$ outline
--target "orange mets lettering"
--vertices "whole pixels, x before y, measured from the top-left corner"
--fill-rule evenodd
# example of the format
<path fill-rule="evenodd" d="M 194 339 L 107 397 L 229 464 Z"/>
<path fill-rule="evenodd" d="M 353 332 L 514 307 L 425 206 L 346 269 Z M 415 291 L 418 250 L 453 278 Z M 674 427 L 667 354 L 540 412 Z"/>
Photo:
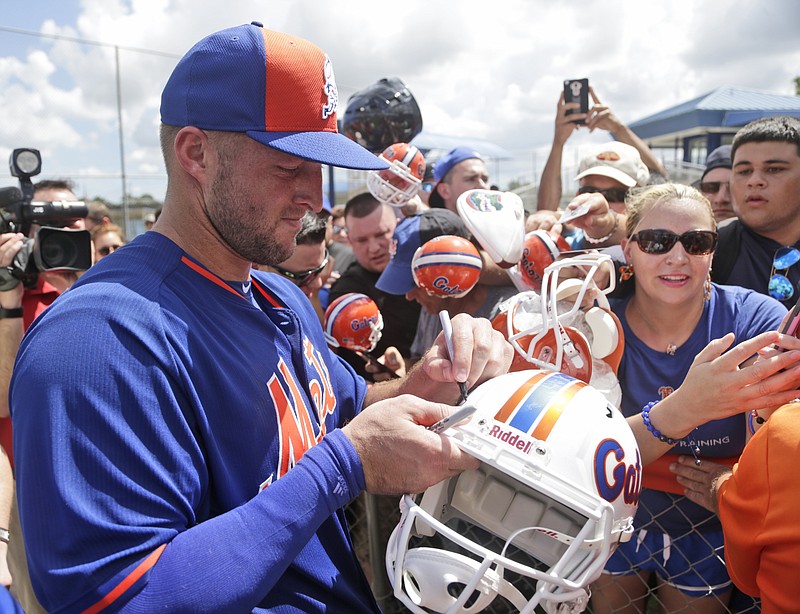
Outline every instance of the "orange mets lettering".
<path fill-rule="evenodd" d="M 336 407 L 336 400 L 331 383 L 329 371 L 320 353 L 307 338 L 304 338 L 304 355 L 309 364 L 316 370 L 319 375 L 319 379 L 311 379 L 309 383 L 309 389 L 310 395 L 316 407 L 318 415 L 318 419 L 321 429 L 319 434 L 318 441 L 323 437 L 326 431 L 326 418 L 333 413 Z"/>
<path fill-rule="evenodd" d="M 280 445 L 279 452 L 279 461 L 275 479 L 279 478 L 284 475 L 297 463 L 304 453 L 318 442 L 311 421 L 309 409 L 303 399 L 293 374 L 286 365 L 283 358 L 279 358 L 278 371 L 268 381 L 267 386 L 275 408 L 277 419 Z M 287 387 L 291 397 L 287 395 Z"/>

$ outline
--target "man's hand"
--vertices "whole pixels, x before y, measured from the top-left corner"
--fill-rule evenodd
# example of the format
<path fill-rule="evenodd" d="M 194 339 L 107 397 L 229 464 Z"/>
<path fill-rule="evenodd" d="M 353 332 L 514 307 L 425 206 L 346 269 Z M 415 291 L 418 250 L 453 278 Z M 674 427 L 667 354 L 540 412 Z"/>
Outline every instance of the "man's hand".
<path fill-rule="evenodd" d="M 476 469 L 480 461 L 457 447 L 449 437 L 431 432 L 427 428 L 458 408 L 436 403 L 432 403 L 410 395 L 403 395 L 398 397 L 381 401 L 365 409 L 342 429 L 354 446 L 363 466 L 367 491 L 374 494 L 391 495 L 422 492 L 427 488 L 466 469 Z"/>
<path fill-rule="evenodd" d="M 385 350 L 384 354 L 376 360 L 391 369 L 400 377 L 406 376 L 406 366 L 405 361 L 397 348 L 392 345 Z M 374 382 L 387 381 L 391 379 L 391 375 L 382 370 L 378 367 L 370 360 L 365 366 L 365 371 L 371 374 Z"/>
<path fill-rule="evenodd" d="M 470 387 L 507 372 L 512 360 L 514 349 L 505 339 L 501 333 L 493 329 L 490 322 L 484 318 L 474 318 L 466 314 L 458 314 L 452 320 L 452 336 L 454 355 L 451 361 L 443 333 L 438 335 L 433 345 L 423 357 L 418 366 L 432 382 L 465 382 Z"/>
<path fill-rule="evenodd" d="M 561 234 L 563 229 L 562 224 L 558 221 L 560 216 L 559 212 L 548 210 L 539 210 L 530 214 L 526 219 L 526 234 L 536 230 L 551 230 L 557 234 Z"/>
<path fill-rule="evenodd" d="M 373 385 L 368 391 L 364 403 L 365 407 L 380 401 L 404 394 L 411 394 L 432 401 L 455 403 L 459 396 L 458 381 L 465 382 L 471 387 L 507 372 L 515 351 L 501 333 L 493 329 L 490 322 L 483 318 L 475 318 L 466 314 L 459 314 L 452 318 L 454 358 L 451 362 L 443 333 L 438 335 L 433 345 L 411 369 L 406 377 Z"/>
<path fill-rule="evenodd" d="M 553 141 L 554 145 L 563 146 L 574 131 L 581 127 L 576 121 L 583 120 L 587 120 L 589 114 L 577 113 L 567 115 L 567 111 L 573 110 L 576 111 L 580 108 L 580 103 L 576 102 L 564 103 L 564 92 L 562 90 L 557 107 L 555 121 L 555 128 Z"/>
<path fill-rule="evenodd" d="M 698 466 L 692 457 L 684 456 L 679 456 L 677 462 L 670 464 L 670 470 L 677 475 L 677 482 L 685 487 L 685 494 L 688 499 L 714 513 L 718 513 L 718 497 L 719 487 L 733 474 L 730 467 L 708 461 L 704 459 Z"/>
<path fill-rule="evenodd" d="M 594 238 L 598 238 L 606 236 L 621 225 L 621 220 L 617 220 L 618 214 L 611 210 L 605 197 L 600 193 L 578 194 L 566 207 L 566 211 L 571 211 L 588 205 L 588 210 L 586 214 L 572 220 L 570 224 L 583 230 L 586 235 Z"/>

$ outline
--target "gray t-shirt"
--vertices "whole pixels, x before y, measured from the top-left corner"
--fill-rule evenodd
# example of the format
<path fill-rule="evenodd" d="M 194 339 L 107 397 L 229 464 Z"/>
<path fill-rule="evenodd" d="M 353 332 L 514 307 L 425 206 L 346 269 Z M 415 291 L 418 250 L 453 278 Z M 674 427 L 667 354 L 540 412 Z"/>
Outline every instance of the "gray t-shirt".
<path fill-rule="evenodd" d="M 410 355 L 412 360 L 417 360 L 432 346 L 437 336 L 442 329 L 438 314 L 431 314 L 423 309 L 420 314 L 415 337 L 410 348 Z M 487 295 L 483 304 L 470 315 L 474 317 L 483 317 L 491 320 L 497 313 L 500 304 L 519 292 L 512 284 L 502 286 L 487 286 Z"/>

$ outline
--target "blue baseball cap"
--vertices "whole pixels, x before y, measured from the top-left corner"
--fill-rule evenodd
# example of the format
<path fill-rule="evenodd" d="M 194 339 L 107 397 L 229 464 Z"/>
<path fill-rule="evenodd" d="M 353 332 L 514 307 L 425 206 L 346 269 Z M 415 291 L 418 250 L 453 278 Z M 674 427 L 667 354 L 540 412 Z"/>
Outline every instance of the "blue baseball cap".
<path fill-rule="evenodd" d="M 364 170 L 383 170 L 390 165 L 337 131 L 338 94 L 331 61 L 321 49 L 301 38 L 265 29 L 261 23 L 254 22 L 211 34 L 193 46 L 175 67 L 162 93 L 161 104 L 161 122 L 174 126 L 194 126 L 202 129 L 244 133 L 258 142 L 291 155 L 332 166 Z"/>
<path fill-rule="evenodd" d="M 455 213 L 446 209 L 430 209 L 416 215 L 405 218 L 395 228 L 390 249 L 392 256 L 390 261 L 377 281 L 376 286 L 379 290 L 396 295 L 403 295 L 416 287 L 412 271 L 412 260 L 417 249 L 429 240 L 442 235 L 455 235 L 469 239 L 470 235 L 461 218 Z"/>
<path fill-rule="evenodd" d="M 703 172 L 701 179 L 702 180 L 708 172 L 716 168 L 726 168 L 731 169 L 732 167 L 731 153 L 732 147 L 731 145 L 722 145 L 709 153 L 706 162 L 706 166 Z"/>
<path fill-rule="evenodd" d="M 475 159 L 484 160 L 478 151 L 468 147 L 461 146 L 453 149 L 435 163 L 433 173 L 434 184 L 428 200 L 429 204 L 432 208 L 444 208 L 445 204 L 437 189 L 439 184 L 456 165 L 466 160 Z"/>

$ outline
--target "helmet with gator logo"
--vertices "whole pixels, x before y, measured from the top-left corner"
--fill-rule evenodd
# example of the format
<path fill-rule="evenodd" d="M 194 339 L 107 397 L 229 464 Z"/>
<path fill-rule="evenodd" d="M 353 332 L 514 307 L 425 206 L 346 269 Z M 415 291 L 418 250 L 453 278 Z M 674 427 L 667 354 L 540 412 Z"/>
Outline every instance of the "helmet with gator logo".
<path fill-rule="evenodd" d="M 588 603 L 588 585 L 597 579 L 617 544 L 630 538 L 641 489 L 642 475 L 641 457 L 633 434 L 623 415 L 592 387 L 570 376 L 552 371 L 530 370 L 506 374 L 485 382 L 470 394 L 467 403 L 476 409 L 471 418 L 444 431 L 454 444 L 480 461 L 480 466 L 430 487 L 420 496 L 405 495 L 401 501 L 401 519 L 387 543 L 386 565 L 395 596 L 414 613 L 474 614 L 492 605 L 494 611 L 531 613 L 537 605 L 547 612 L 581 612 Z"/>
<path fill-rule="evenodd" d="M 382 316 L 375 302 L 369 297 L 360 293 L 348 293 L 334 300 L 325 311 L 324 333 L 329 345 L 335 348 L 341 347 L 355 351 L 370 352 L 375 348 L 381 337 L 383 326 Z"/>
<path fill-rule="evenodd" d="M 477 284 L 482 268 L 482 262 L 479 252 L 469 240 L 455 235 L 442 235 L 429 240 L 417 249 L 412 259 L 412 274 L 416 285 L 433 295 L 445 298 L 458 298 L 467 294 Z"/>
<path fill-rule="evenodd" d="M 417 147 L 404 143 L 395 143 L 386 148 L 380 157 L 390 163 L 390 168 L 382 171 L 370 171 L 367 175 L 367 186 L 371 194 L 382 203 L 397 207 L 404 207 L 413 196 L 417 194 L 424 176 L 426 167 L 424 156 Z"/>

